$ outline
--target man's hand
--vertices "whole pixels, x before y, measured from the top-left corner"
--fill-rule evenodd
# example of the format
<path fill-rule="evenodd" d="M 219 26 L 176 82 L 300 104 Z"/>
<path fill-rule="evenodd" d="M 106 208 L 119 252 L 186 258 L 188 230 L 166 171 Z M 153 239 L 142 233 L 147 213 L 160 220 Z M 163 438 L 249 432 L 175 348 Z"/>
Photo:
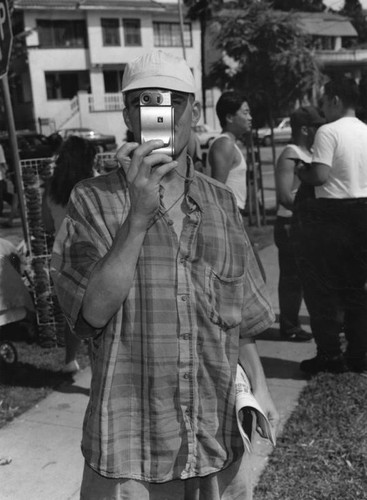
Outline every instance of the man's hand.
<path fill-rule="evenodd" d="M 153 150 L 161 148 L 164 143 L 160 140 L 150 140 L 143 144 L 140 144 L 132 142 L 124 144 L 118 151 L 116 155 L 117 159 L 124 169 L 127 177 L 131 205 L 130 214 L 130 222 L 136 225 L 142 229 L 146 229 L 159 208 L 160 202 L 160 183 L 163 177 L 169 172 L 177 167 L 177 162 L 172 160 L 171 156 L 161 153 L 151 154 Z"/>
<path fill-rule="evenodd" d="M 254 391 L 254 395 L 260 406 L 264 412 L 270 423 L 272 427 L 275 438 L 279 422 L 279 415 L 277 409 L 276 409 L 270 394 L 267 389 L 260 390 Z M 258 432 L 261 436 L 266 437 L 264 430 L 260 428 L 256 428 Z"/>
<path fill-rule="evenodd" d="M 297 165 L 295 171 L 301 181 L 314 186 L 320 186 L 324 184 L 328 179 L 330 171 L 330 166 L 320 163 L 313 162 L 310 164 L 300 161 Z"/>
<path fill-rule="evenodd" d="M 163 142 L 159 140 L 152 140 L 141 145 L 134 143 L 127 143 L 118 150 L 116 158 L 125 170 L 129 189 L 131 208 L 128 216 L 115 235 L 111 248 L 95 265 L 89 279 L 82 306 L 82 315 L 85 321 L 95 329 L 102 329 L 121 306 L 130 291 L 133 282 L 136 267 L 147 229 L 153 216 L 159 208 L 160 201 L 159 190 L 159 185 L 163 177 L 178 165 L 166 154 L 149 154 L 155 149 L 162 147 Z"/>
<path fill-rule="evenodd" d="M 299 159 L 296 159 L 295 167 L 294 170 L 295 174 L 299 177 L 302 177 L 302 173 L 307 170 L 308 170 L 310 165 L 306 163 Z"/>

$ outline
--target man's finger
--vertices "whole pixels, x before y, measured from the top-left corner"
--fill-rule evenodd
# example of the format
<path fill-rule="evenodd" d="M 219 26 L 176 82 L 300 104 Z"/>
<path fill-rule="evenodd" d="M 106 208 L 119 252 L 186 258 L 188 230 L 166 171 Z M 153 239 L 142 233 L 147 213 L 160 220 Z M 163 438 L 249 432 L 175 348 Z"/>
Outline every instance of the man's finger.
<path fill-rule="evenodd" d="M 131 162 L 131 154 L 139 145 L 138 143 L 134 142 L 127 142 L 121 147 L 120 147 L 116 153 L 116 158 L 118 162 L 123 168 L 126 174 L 130 168 Z"/>
<path fill-rule="evenodd" d="M 139 143 L 135 142 L 126 142 L 117 150 L 116 155 L 117 160 L 123 159 L 125 157 L 130 155 L 132 151 L 134 151 L 139 145 Z"/>
<path fill-rule="evenodd" d="M 164 142 L 159 139 L 155 139 L 157 140 L 150 140 L 139 145 L 139 147 L 135 150 L 134 155 L 134 156 L 143 158 L 149 155 L 155 150 L 163 147 L 164 146 Z"/>
<path fill-rule="evenodd" d="M 166 155 L 150 155 L 154 150 L 161 148 L 164 144 L 162 140 L 152 140 L 142 144 L 138 145 L 138 147 L 134 148 L 129 169 L 129 176 L 130 180 L 134 179 L 137 175 L 149 177 L 150 175 L 151 167 L 152 167 L 160 163 L 160 162 L 165 163 L 172 159 Z"/>
<path fill-rule="evenodd" d="M 157 182 L 161 182 L 159 181 L 169 172 L 177 168 L 178 162 L 172 160 L 167 163 L 162 164 L 152 169 L 151 174 L 152 178 Z"/>

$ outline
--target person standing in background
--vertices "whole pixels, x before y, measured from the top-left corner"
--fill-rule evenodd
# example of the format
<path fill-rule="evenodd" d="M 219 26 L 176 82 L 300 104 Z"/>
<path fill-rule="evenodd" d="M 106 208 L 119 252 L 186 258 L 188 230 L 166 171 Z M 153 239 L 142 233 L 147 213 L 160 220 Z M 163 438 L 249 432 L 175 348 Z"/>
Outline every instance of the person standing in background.
<path fill-rule="evenodd" d="M 277 161 L 275 172 L 275 180 L 278 204 L 277 215 L 274 230 L 274 240 L 278 250 L 279 274 L 278 290 L 280 317 L 279 316 L 280 335 L 287 340 L 298 341 L 309 341 L 313 335 L 303 330 L 299 323 L 299 313 L 303 297 L 302 285 L 298 270 L 290 231 L 296 193 L 300 185 L 300 181 L 295 172 L 296 165 L 300 161 L 311 163 L 312 154 L 311 150 L 317 128 L 325 122 L 315 107 L 311 106 L 299 107 L 290 117 L 290 121 L 292 132 L 292 143 L 287 145 L 281 153 Z"/>
<path fill-rule="evenodd" d="M 223 92 L 216 105 L 216 112 L 222 128 L 222 134 L 216 138 L 211 142 L 207 156 L 207 161 L 208 171 L 213 178 L 223 183 L 232 190 L 235 196 L 238 209 L 242 217 L 245 228 L 247 224 L 245 210 L 247 198 L 247 165 L 246 160 L 240 148 L 237 144 L 237 141 L 243 139 L 244 135 L 251 133 L 252 125 L 252 118 L 250 108 L 246 97 L 234 91 Z M 265 281 L 265 271 L 258 252 L 256 246 L 251 242 L 260 270 Z"/>
<path fill-rule="evenodd" d="M 223 92 L 216 105 L 216 112 L 222 128 L 222 134 L 213 140 L 210 145 L 207 157 L 207 161 L 210 167 L 211 175 L 214 179 L 222 182 L 232 189 L 237 201 L 237 205 L 242 216 L 244 216 L 247 196 L 247 165 L 243 154 L 236 142 L 243 138 L 244 134 L 251 132 L 252 120 L 250 109 L 247 98 L 234 91 Z"/>
<path fill-rule="evenodd" d="M 42 211 L 43 221 L 46 231 L 56 235 L 67 212 L 67 206 L 71 192 L 75 185 L 81 180 L 95 176 L 96 174 L 94 167 L 96 154 L 96 149 L 90 142 L 85 139 L 75 136 L 69 136 L 61 146 L 55 161 L 55 166 L 53 174 L 46 187 L 43 198 Z M 65 364 L 62 370 L 65 373 L 73 373 L 80 369 L 76 358 L 81 342 L 79 338 L 72 333 L 67 323 L 65 322 L 64 338 L 65 342 Z"/>

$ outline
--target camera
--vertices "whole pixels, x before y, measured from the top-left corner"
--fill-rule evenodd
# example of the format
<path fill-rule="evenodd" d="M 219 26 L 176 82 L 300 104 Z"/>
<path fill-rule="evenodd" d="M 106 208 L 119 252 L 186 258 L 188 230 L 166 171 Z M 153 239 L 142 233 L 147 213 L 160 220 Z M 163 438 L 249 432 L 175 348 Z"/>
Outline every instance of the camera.
<path fill-rule="evenodd" d="M 153 153 L 165 153 L 172 156 L 174 155 L 174 109 L 172 105 L 170 91 L 146 90 L 141 93 L 139 101 L 140 108 L 140 127 L 141 143 L 158 138 L 164 142 L 164 146 L 153 151 Z"/>

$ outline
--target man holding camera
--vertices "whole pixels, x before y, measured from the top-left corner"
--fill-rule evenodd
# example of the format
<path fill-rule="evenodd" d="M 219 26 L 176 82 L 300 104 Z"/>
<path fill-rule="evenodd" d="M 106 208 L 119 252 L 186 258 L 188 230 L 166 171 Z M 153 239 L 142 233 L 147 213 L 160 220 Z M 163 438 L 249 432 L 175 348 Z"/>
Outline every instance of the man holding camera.
<path fill-rule="evenodd" d="M 127 65 L 123 78 L 124 118 L 136 141 L 124 145 L 116 154 L 122 167 L 117 171 L 79 184 L 72 194 L 68 213 L 54 245 L 53 274 L 60 302 L 71 326 L 80 338 L 92 337 L 93 359 L 91 394 L 84 422 L 82 449 L 85 461 L 80 499 L 89 500 L 123 498 L 145 500 L 191 500 L 252 499 L 248 463 L 236 422 L 234 380 L 238 360 L 243 365 L 251 381 L 254 393 L 274 426 L 278 417 L 269 393 L 253 337 L 271 325 L 273 314 L 261 276 L 243 228 L 232 193 L 223 185 L 196 172 L 187 153 L 191 127 L 199 120 L 200 107 L 194 96 L 195 82 L 189 67 L 185 61 L 159 51 L 144 55 Z M 147 105 L 158 109 L 168 94 L 171 110 L 150 109 L 148 122 L 156 120 L 157 137 L 149 140 L 151 128 L 145 129 Z M 161 124 L 173 118 L 171 132 Z"/>

